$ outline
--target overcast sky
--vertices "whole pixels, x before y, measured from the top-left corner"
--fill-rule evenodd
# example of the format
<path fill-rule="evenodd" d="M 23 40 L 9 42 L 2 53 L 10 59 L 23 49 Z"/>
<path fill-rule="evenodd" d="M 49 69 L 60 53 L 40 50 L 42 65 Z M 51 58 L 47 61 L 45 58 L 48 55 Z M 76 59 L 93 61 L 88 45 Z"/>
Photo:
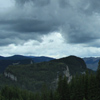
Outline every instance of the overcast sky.
<path fill-rule="evenodd" d="M 23 55 L 38 56 L 48 56 L 56 58 L 59 58 L 71 55 L 75 55 L 80 57 L 99 56 L 100 56 L 100 1 L 98 0 L 0 0 L 0 55 L 3 56 L 9 56 L 17 54 Z"/>

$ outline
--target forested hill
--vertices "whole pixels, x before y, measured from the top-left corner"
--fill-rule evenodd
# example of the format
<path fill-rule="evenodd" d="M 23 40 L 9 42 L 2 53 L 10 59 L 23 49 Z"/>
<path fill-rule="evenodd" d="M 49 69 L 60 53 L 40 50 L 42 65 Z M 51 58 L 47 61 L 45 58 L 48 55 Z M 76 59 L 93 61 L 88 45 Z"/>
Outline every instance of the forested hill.
<path fill-rule="evenodd" d="M 1 77 L 0 82 L 1 84 L 0 85 L 1 87 L 5 85 L 10 85 L 17 86 L 21 88 L 26 89 L 33 91 L 35 91 L 40 90 L 40 89 L 42 85 L 42 84 L 46 83 L 49 88 L 52 87 L 50 88 L 55 88 L 57 84 L 58 77 L 59 75 L 66 76 L 66 78 L 67 76 L 69 83 L 72 78 L 72 76 L 76 74 L 76 73 L 80 74 L 84 74 L 87 69 L 85 64 L 83 60 L 80 58 L 73 56 L 68 56 L 70 57 L 60 58 L 62 59 L 53 60 L 48 62 L 36 63 L 25 65 L 12 65 L 8 67 L 7 68 L 4 73 L 5 74 L 1 74 L 0 79 Z"/>
<path fill-rule="evenodd" d="M 10 65 L 15 65 L 15 64 L 19 65 L 20 64 L 26 64 L 37 63 L 47 61 L 53 60 L 54 58 L 47 57 L 41 56 L 40 57 L 34 56 L 27 56 L 19 55 L 16 55 L 7 57 L 0 56 L 0 73 L 3 73 L 6 68 Z"/>
<path fill-rule="evenodd" d="M 60 59 L 51 60 L 54 62 L 61 62 L 67 65 L 68 66 L 69 66 L 70 73 L 73 75 L 77 73 L 79 73 L 84 72 L 87 68 L 85 63 L 83 59 L 75 56 L 67 56 L 69 57 L 65 57 Z"/>

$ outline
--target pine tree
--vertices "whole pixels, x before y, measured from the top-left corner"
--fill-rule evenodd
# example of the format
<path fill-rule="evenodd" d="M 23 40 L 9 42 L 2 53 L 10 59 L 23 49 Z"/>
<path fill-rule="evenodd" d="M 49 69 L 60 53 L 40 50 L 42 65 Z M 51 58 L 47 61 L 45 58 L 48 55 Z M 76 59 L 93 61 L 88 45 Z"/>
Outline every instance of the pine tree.
<path fill-rule="evenodd" d="M 73 100 L 82 100 L 84 96 L 84 89 L 82 76 L 77 75 L 75 79 L 75 99 Z"/>
<path fill-rule="evenodd" d="M 74 75 L 70 83 L 69 84 L 70 97 L 71 100 L 75 100 L 75 86 L 76 88 L 75 81 L 76 83 L 75 78 L 75 77 Z"/>
<path fill-rule="evenodd" d="M 43 84 L 41 92 L 41 99 L 44 100 L 48 100 L 49 98 L 49 91 L 46 84 Z"/>
<path fill-rule="evenodd" d="M 84 97 L 83 100 L 86 100 Z"/>
<path fill-rule="evenodd" d="M 97 97 L 98 99 L 96 100 L 100 100 L 100 62 L 99 60 L 98 67 L 96 75 L 97 89 Z"/>
<path fill-rule="evenodd" d="M 61 74 L 59 77 L 57 89 L 58 96 L 59 100 L 62 100 L 62 82 L 63 78 Z"/>
<path fill-rule="evenodd" d="M 88 90 L 89 82 L 88 84 L 89 79 L 88 81 L 89 77 L 89 74 L 87 70 L 85 75 L 83 75 L 83 77 L 84 83 L 83 81 L 84 87 L 84 94 L 86 99 L 88 99 Z"/>
<path fill-rule="evenodd" d="M 49 95 L 49 100 L 54 100 L 53 91 L 51 89 Z"/>
<path fill-rule="evenodd" d="M 59 100 L 70 100 L 69 86 L 67 82 L 67 77 L 65 75 L 64 78 L 61 76 L 59 76 L 59 80 L 57 90 L 59 96 Z"/>
<path fill-rule="evenodd" d="M 62 81 L 62 99 L 60 100 L 70 100 L 70 99 L 69 86 L 68 87 L 67 77 L 65 75 Z"/>
<path fill-rule="evenodd" d="M 41 100 L 41 97 L 39 93 L 37 92 L 35 92 L 34 96 L 34 100 Z"/>
<path fill-rule="evenodd" d="M 99 100 L 98 97 L 97 91 L 98 87 L 97 88 L 97 83 L 95 75 L 91 74 L 89 78 L 88 91 L 88 100 Z"/>

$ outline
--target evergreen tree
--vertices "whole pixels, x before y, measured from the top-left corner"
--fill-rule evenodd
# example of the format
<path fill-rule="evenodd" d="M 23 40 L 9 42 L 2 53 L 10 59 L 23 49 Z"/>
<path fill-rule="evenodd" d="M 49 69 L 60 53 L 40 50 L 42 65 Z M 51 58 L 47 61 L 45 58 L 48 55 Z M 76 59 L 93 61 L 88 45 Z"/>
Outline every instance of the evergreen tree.
<path fill-rule="evenodd" d="M 49 95 L 49 100 L 54 100 L 54 98 L 53 91 L 51 89 Z"/>
<path fill-rule="evenodd" d="M 76 88 L 75 81 L 76 83 L 75 79 L 76 81 L 75 77 L 74 75 L 70 83 L 69 84 L 70 97 L 71 100 L 75 100 L 75 86 Z"/>
<path fill-rule="evenodd" d="M 60 100 L 70 100 L 70 99 L 69 86 L 68 87 L 67 77 L 65 75 L 62 81 L 62 99 Z"/>
<path fill-rule="evenodd" d="M 88 88 L 89 82 L 88 84 L 89 79 L 88 81 L 89 77 L 89 74 L 87 70 L 84 76 L 83 74 L 83 78 L 84 90 L 84 94 L 86 99 L 88 99 Z"/>
<path fill-rule="evenodd" d="M 62 100 L 62 82 L 63 78 L 62 75 L 59 75 L 58 86 L 57 87 L 57 91 L 59 99 L 60 100 Z"/>
<path fill-rule="evenodd" d="M 89 78 L 88 91 L 88 100 L 99 100 L 98 97 L 97 90 L 98 86 L 97 88 L 97 83 L 95 75 L 91 74 Z"/>
<path fill-rule="evenodd" d="M 41 92 L 41 100 L 48 100 L 49 96 L 49 91 L 46 84 L 43 84 Z"/>
<path fill-rule="evenodd" d="M 97 72 L 96 74 L 96 78 L 97 88 L 97 96 L 98 94 L 97 98 L 99 99 L 96 100 L 100 100 L 100 62 L 99 60 Z"/>
<path fill-rule="evenodd" d="M 70 100 L 69 85 L 68 87 L 67 78 L 65 75 L 64 78 L 61 76 L 59 76 L 59 78 L 57 90 L 59 96 L 59 100 Z"/>
<path fill-rule="evenodd" d="M 39 93 L 37 91 L 34 95 L 34 100 L 41 100 L 41 97 Z"/>
<path fill-rule="evenodd" d="M 83 100 L 86 100 L 84 97 Z"/>
<path fill-rule="evenodd" d="M 77 75 L 75 78 L 75 99 L 73 100 L 82 100 L 84 96 L 84 90 L 83 83 L 82 76 Z"/>

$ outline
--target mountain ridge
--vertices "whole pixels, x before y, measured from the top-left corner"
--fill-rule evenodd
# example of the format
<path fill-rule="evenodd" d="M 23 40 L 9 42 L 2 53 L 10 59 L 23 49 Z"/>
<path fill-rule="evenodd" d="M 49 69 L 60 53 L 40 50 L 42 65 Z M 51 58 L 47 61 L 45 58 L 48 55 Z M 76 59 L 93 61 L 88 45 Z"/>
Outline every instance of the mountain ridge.
<path fill-rule="evenodd" d="M 4 72 L 4 71 L 9 65 L 18 64 L 25 64 L 38 63 L 42 62 L 47 61 L 53 60 L 55 58 L 43 57 L 39 57 L 31 56 L 31 57 L 20 55 L 14 55 L 12 56 L 6 57 L 0 56 L 0 73 Z"/>
<path fill-rule="evenodd" d="M 74 76 L 76 73 L 80 75 L 81 74 L 85 74 L 85 71 L 89 69 L 86 68 L 86 66 L 85 62 L 81 58 L 73 56 L 71 56 L 67 57 L 53 60 L 46 62 L 36 63 L 25 65 L 12 65 L 6 68 L 5 72 L 3 73 L 5 74 L 1 74 L 1 78 L 0 83 L 2 83 L 1 88 L 4 85 L 10 85 L 17 86 L 21 88 L 26 89 L 33 91 L 36 91 L 40 89 L 45 82 L 50 89 L 50 87 L 55 88 L 57 86 L 57 82 L 59 75 L 66 76 L 67 76 L 68 80 L 70 81 L 73 75 Z"/>
<path fill-rule="evenodd" d="M 33 61 L 31 62 L 38 63 L 45 62 L 53 60 L 55 60 L 55 58 L 43 56 L 31 56 L 17 55 L 12 55 L 14 56 L 10 56 L 6 57 L 0 56 L 0 63 L 4 63 L 4 65 L 2 64 L 0 64 L 0 69 L 1 67 L 0 72 L 4 71 L 4 69 L 13 63 L 16 63 L 20 60 L 27 60 L 25 59 L 29 60 L 30 58 L 30 62 Z M 98 63 L 100 59 L 100 57 L 83 57 L 85 58 L 81 58 L 85 61 L 87 68 L 94 70 L 95 71 L 96 71 L 98 66 Z M 8 65 L 5 66 L 5 63 L 8 63 Z M 73 55 L 69 56 L 68 57 L 73 57 Z M 13 62 L 9 64 L 8 62 L 8 61 L 11 62 Z M 66 58 L 66 57 L 62 57 L 65 58 Z"/>
<path fill-rule="evenodd" d="M 100 59 L 100 57 L 86 57 L 82 59 L 85 61 L 85 62 L 87 66 L 87 68 L 91 69 L 95 71 L 97 71 L 98 65 L 98 63 Z"/>

